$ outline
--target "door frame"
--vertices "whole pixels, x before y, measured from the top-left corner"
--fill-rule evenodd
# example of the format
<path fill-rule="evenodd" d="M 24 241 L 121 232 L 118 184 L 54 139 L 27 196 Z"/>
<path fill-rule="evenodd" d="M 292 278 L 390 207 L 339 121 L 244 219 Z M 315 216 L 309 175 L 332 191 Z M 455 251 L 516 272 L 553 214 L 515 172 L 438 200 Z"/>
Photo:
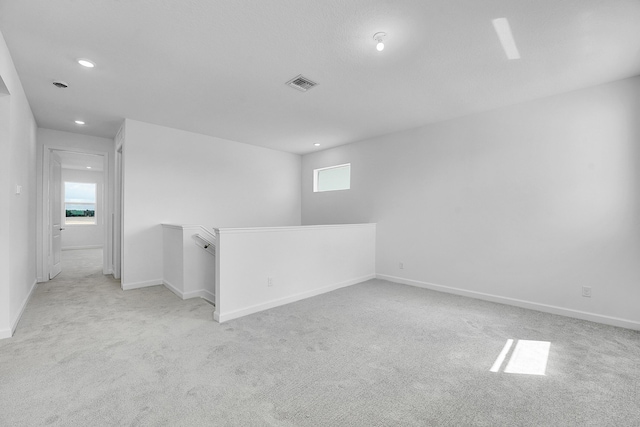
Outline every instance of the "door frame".
<path fill-rule="evenodd" d="M 112 247 L 113 275 L 115 279 L 121 279 L 122 265 L 123 218 L 124 182 L 123 178 L 124 164 L 124 147 L 121 142 L 116 148 L 115 153 L 114 199 L 113 220 Z"/>
<path fill-rule="evenodd" d="M 52 279 L 61 272 L 61 250 L 62 232 L 64 229 L 62 215 L 62 167 L 60 158 L 57 152 L 50 152 L 49 173 L 49 191 L 52 187 L 58 191 L 58 195 L 53 195 L 49 192 L 49 238 L 48 267 L 47 278 Z M 59 180 L 58 184 L 50 182 L 55 176 L 56 169 Z M 51 207 L 59 207 L 57 214 L 59 217 L 55 217 L 56 221 L 51 220 L 57 213 Z M 55 228 L 58 228 L 57 235 L 59 242 L 55 246 L 56 233 Z M 59 263 L 59 267 L 54 273 L 53 270 Z M 55 263 L 56 259 L 56 255 L 58 255 L 58 264 Z M 57 221 L 58 225 L 54 227 Z"/>
<path fill-rule="evenodd" d="M 103 181 L 104 215 L 105 223 L 103 241 L 103 274 L 112 274 L 112 242 L 111 235 L 113 231 L 113 205 L 112 174 L 110 160 L 111 152 L 72 147 L 43 144 L 42 149 L 42 162 L 39 169 L 42 179 L 41 188 L 41 196 L 38 200 L 39 210 L 41 214 L 38 226 L 38 249 L 37 253 L 38 277 L 38 282 L 47 282 L 49 278 L 49 248 L 51 236 L 50 229 L 51 214 L 49 203 L 49 170 L 52 151 L 60 151 L 94 155 L 101 155 L 103 159 Z"/>

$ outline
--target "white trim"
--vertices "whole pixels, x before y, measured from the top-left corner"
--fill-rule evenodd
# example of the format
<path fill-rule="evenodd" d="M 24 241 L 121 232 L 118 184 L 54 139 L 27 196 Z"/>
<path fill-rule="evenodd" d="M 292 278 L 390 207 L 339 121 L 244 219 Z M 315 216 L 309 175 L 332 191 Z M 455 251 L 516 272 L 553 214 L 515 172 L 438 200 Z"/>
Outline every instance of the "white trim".
<path fill-rule="evenodd" d="M 111 200 L 112 204 L 111 226 L 112 240 L 112 271 L 114 278 L 120 279 L 122 271 L 123 218 L 124 208 L 123 204 L 124 178 L 123 170 L 124 164 L 124 150 L 123 139 L 125 122 L 124 120 L 116 136 L 115 150 L 113 153 L 113 169 L 114 173 L 113 178 L 110 182 L 113 191 Z"/>
<path fill-rule="evenodd" d="M 202 289 L 200 290 L 188 292 L 183 294 L 183 299 L 185 300 L 187 299 L 198 298 L 198 297 L 206 300 L 215 305 L 215 295 L 209 291 L 207 290 Z"/>
<path fill-rule="evenodd" d="M 0 331 L 0 340 L 2 339 L 11 338 L 12 336 L 11 329 L 3 329 L 1 330 Z"/>
<path fill-rule="evenodd" d="M 182 292 L 169 282 L 165 280 L 164 279 L 162 284 L 166 287 L 166 288 L 172 292 L 181 299 L 183 300 L 185 299 Z"/>
<path fill-rule="evenodd" d="M 215 232 L 215 229 L 208 229 L 201 225 L 194 225 L 190 224 L 186 225 L 174 224 L 170 224 L 162 223 L 162 227 L 171 229 L 182 230 L 182 231 L 187 230 L 193 230 L 200 231 L 204 232 L 214 239 L 217 239 Z"/>
<path fill-rule="evenodd" d="M 62 247 L 61 250 L 63 251 L 74 250 L 93 249 L 102 249 L 104 245 L 87 245 L 85 246 L 72 246 Z"/>
<path fill-rule="evenodd" d="M 164 283 L 162 279 L 155 279 L 157 280 L 152 280 L 132 283 L 128 284 L 121 283 L 122 290 L 126 291 L 136 289 L 154 286 L 161 285 L 165 284 Z"/>
<path fill-rule="evenodd" d="M 163 279 L 163 285 L 177 296 L 183 300 L 195 298 L 202 298 L 214 304 L 215 306 L 215 298 L 214 294 L 207 290 L 203 289 L 187 292 L 182 292 L 175 286 L 169 282 Z"/>
<path fill-rule="evenodd" d="M 20 320 L 34 292 L 37 287 L 37 280 L 34 281 L 28 294 L 24 300 L 18 313 L 16 317 L 11 321 L 11 327 L 9 331 L 9 335 L 5 337 L 4 334 L 5 331 L 0 331 L 0 338 L 9 338 L 14 334 Z"/>
<path fill-rule="evenodd" d="M 168 228 L 181 230 L 188 229 L 198 229 L 202 226 L 198 225 L 189 224 L 185 225 L 179 224 L 174 224 L 162 223 L 161 225 L 164 227 Z"/>
<path fill-rule="evenodd" d="M 381 274 L 376 274 L 376 278 L 393 282 L 432 290 L 447 293 L 514 306 L 583 320 L 635 330 L 640 330 L 640 322 L 636 321 L 571 309 L 517 299 L 457 288 L 419 281 Z"/>
<path fill-rule="evenodd" d="M 340 228 L 359 228 L 376 227 L 376 223 L 364 223 L 362 224 L 346 224 L 324 225 L 293 226 L 271 227 L 234 228 L 222 228 L 216 229 L 219 234 L 255 233 L 270 232 L 304 231 L 323 229 Z"/>
<path fill-rule="evenodd" d="M 37 234 L 37 243 L 38 248 L 36 252 L 37 273 L 42 282 L 47 282 L 49 278 L 49 237 L 50 229 L 49 222 L 50 218 L 49 205 L 49 171 L 50 155 L 51 151 L 63 151 L 103 156 L 103 212 L 104 218 L 103 245 L 106 249 L 103 253 L 103 274 L 108 274 L 109 267 L 112 263 L 111 256 L 111 236 L 113 224 L 109 221 L 114 209 L 112 201 L 113 194 L 111 164 L 115 159 L 110 159 L 114 154 L 109 151 L 96 150 L 78 147 L 61 146 L 56 144 L 43 143 L 42 152 L 38 154 L 38 163 L 42 158 L 42 164 L 39 164 L 41 170 L 37 172 L 40 176 L 41 186 L 40 193 L 37 197 L 37 215 L 43 215 L 38 220 L 38 228 L 42 227 Z"/>
<path fill-rule="evenodd" d="M 220 323 L 280 306 L 322 294 L 359 283 L 375 278 L 375 274 L 368 275 L 356 278 L 308 291 L 269 301 L 251 306 L 220 314 L 218 304 L 214 313 L 214 319 Z"/>

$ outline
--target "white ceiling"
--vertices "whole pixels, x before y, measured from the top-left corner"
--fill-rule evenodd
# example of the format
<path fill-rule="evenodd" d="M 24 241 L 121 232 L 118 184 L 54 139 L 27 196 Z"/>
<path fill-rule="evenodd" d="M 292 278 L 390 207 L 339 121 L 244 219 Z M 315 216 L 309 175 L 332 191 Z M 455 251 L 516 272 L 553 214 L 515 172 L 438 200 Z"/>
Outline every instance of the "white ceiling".
<path fill-rule="evenodd" d="M 640 74 L 640 0 L 258 0 L 148 0 L 126 1 L 94 0 L 0 0 L 0 25 L 39 126 L 113 138 L 124 117 L 296 153 L 305 153 L 375 136 Z M 492 19 L 501 17 L 509 19 L 522 60 L 507 60 L 492 26 Z M 320 84 L 305 94 L 288 87 L 284 83 L 300 73 Z M 372 35 L 380 30 L 388 33 L 385 50 L 377 53 Z M 86 70 L 74 61 L 81 56 L 93 60 L 98 67 Z M 58 89 L 51 84 L 56 78 L 68 82 L 69 89 Z M 78 118 L 88 123 L 80 128 L 72 122 Z"/>

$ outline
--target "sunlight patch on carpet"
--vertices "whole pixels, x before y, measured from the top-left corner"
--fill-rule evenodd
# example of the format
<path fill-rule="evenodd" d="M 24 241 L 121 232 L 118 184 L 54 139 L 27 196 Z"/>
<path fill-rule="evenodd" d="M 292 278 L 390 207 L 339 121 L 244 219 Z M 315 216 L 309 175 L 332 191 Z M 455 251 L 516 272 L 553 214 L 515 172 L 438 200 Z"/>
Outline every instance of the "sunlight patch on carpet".
<path fill-rule="evenodd" d="M 539 375 L 546 375 L 546 369 L 550 347 L 550 342 L 545 341 L 517 340 L 515 347 L 509 358 L 506 366 L 503 371 L 505 373 L 516 374 Z M 514 339 L 508 339 L 508 340 L 489 371 L 498 373 L 513 345 Z"/>

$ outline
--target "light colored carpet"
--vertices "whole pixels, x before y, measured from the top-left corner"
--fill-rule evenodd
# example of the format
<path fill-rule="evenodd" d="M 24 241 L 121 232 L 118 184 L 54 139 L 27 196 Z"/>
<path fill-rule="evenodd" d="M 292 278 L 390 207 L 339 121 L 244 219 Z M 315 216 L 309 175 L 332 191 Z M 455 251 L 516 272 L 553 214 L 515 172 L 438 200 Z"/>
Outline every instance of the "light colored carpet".
<path fill-rule="evenodd" d="M 640 336 L 637 332 L 375 280 L 219 325 L 212 320 L 213 307 L 201 299 L 182 301 L 162 286 L 123 292 L 118 282 L 100 273 L 100 251 L 65 251 L 61 276 L 38 287 L 12 339 L 0 341 L 0 426 L 62 425 L 67 426 L 161 426 L 640 426 Z M 546 376 L 489 372 L 507 339 L 551 341 Z"/>

